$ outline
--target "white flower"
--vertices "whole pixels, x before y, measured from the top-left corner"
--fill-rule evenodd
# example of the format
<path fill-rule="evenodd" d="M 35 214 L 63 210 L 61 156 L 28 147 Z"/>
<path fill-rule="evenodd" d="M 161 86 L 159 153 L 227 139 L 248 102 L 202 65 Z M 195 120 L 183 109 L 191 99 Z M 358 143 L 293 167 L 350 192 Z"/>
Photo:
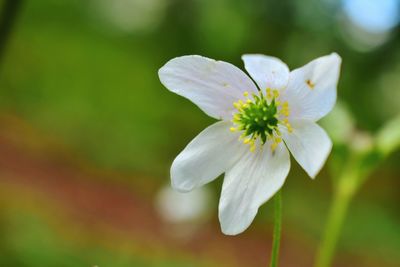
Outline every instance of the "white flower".
<path fill-rule="evenodd" d="M 287 65 L 277 58 L 261 55 L 246 55 L 242 57 L 246 69 L 258 86 L 240 69 L 228 63 L 199 56 L 186 56 L 175 58 L 166 63 L 159 71 L 160 80 L 169 90 L 189 99 L 210 116 L 220 120 L 207 128 L 191 141 L 173 162 L 171 169 L 172 187 L 179 191 L 187 192 L 214 180 L 223 173 L 225 174 L 219 205 L 219 218 L 223 233 L 233 235 L 243 232 L 252 222 L 260 206 L 271 198 L 282 187 L 290 168 L 289 148 L 294 158 L 313 179 L 322 167 L 331 150 L 332 144 L 327 134 L 316 122 L 332 109 L 336 101 L 336 90 L 339 74 L 341 59 L 336 53 L 315 60 L 300 68 L 289 72 Z"/>
<path fill-rule="evenodd" d="M 181 223 L 199 221 L 207 215 L 210 202 L 210 192 L 204 188 L 199 188 L 188 193 L 182 194 L 174 190 L 169 186 L 165 186 L 158 192 L 156 200 L 156 207 L 158 211 L 161 216 L 166 222 L 178 224 Z"/>

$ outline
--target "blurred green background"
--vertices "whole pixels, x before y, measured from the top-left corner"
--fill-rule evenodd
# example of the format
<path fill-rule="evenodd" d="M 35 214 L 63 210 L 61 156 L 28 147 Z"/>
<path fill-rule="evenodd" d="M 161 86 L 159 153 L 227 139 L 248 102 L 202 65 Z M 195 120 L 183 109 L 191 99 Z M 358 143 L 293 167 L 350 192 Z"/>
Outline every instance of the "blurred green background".
<path fill-rule="evenodd" d="M 374 133 L 389 119 L 400 113 L 400 0 L 281 0 L 85 0 L 24 0 L 19 9 L 0 63 L 0 266 L 114 266 L 186 266 L 267 266 L 272 230 L 271 203 L 264 205 L 251 228 L 241 235 L 234 237 L 223 236 L 219 229 L 217 208 L 221 179 L 202 190 L 183 197 L 169 191 L 169 166 L 174 158 L 194 136 L 214 121 L 187 100 L 169 92 L 159 83 L 157 71 L 170 58 L 188 54 L 198 54 L 230 62 L 242 68 L 241 55 L 245 53 L 262 53 L 282 58 L 292 70 L 315 58 L 335 51 L 343 57 L 342 73 L 338 88 L 338 97 L 349 111 L 358 130 Z M 400 266 L 400 154 L 396 151 L 373 175 L 353 202 L 340 242 L 335 266 Z M 314 182 L 310 180 L 292 158 L 293 167 L 284 188 L 284 227 L 281 266 L 310 266 L 322 231 L 331 194 L 331 177 L 326 167 Z M 342 127 L 340 119 L 335 127 Z"/>

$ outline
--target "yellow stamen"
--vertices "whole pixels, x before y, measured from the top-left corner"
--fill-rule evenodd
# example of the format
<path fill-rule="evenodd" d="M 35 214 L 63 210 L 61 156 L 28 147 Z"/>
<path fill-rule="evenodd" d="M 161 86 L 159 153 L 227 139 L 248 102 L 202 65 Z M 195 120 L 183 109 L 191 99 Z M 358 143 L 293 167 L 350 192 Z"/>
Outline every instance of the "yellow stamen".
<path fill-rule="evenodd" d="M 271 144 L 271 150 L 274 152 L 278 145 L 278 144 L 274 142 L 274 143 Z"/>
<path fill-rule="evenodd" d="M 271 99 L 273 95 L 272 96 L 272 92 L 270 88 L 267 88 L 266 91 L 266 95 L 268 99 Z"/>
<path fill-rule="evenodd" d="M 282 104 L 282 109 L 281 107 L 280 113 L 287 117 L 290 115 L 290 111 L 288 102 L 287 101 Z"/>
<path fill-rule="evenodd" d="M 253 142 L 250 147 L 250 151 L 253 152 L 255 151 L 256 147 L 257 146 L 253 143 L 255 142 Z"/>
<path fill-rule="evenodd" d="M 286 126 L 290 134 L 291 133 L 293 132 L 293 129 L 291 125 L 290 126 L 290 122 L 289 124 L 288 122 Z"/>

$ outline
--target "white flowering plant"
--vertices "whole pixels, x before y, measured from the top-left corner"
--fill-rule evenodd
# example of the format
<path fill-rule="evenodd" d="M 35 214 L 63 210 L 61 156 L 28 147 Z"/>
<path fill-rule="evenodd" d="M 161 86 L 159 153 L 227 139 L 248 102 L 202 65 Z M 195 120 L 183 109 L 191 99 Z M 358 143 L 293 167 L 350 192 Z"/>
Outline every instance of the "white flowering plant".
<path fill-rule="evenodd" d="M 290 153 L 311 178 L 315 178 L 323 166 L 332 148 L 332 142 L 328 135 L 316 122 L 330 112 L 336 103 L 338 81 L 340 72 L 341 60 L 339 54 L 333 53 L 316 59 L 297 69 L 290 71 L 287 65 L 278 58 L 259 54 L 248 54 L 242 56 L 247 74 L 232 64 L 196 55 L 178 57 L 168 61 L 158 72 L 162 84 L 169 90 L 190 100 L 207 114 L 219 121 L 208 127 L 192 140 L 173 162 L 171 169 L 171 183 L 173 188 L 181 192 L 188 192 L 212 181 L 224 173 L 224 179 L 219 204 L 219 219 L 223 234 L 236 235 L 247 229 L 254 219 L 260 206 L 276 194 L 275 201 L 274 236 L 270 267 L 277 267 L 280 242 L 282 201 L 280 191 L 290 170 Z"/>
<path fill-rule="evenodd" d="M 336 103 L 338 82 L 341 64 L 341 58 L 335 52 L 314 60 L 300 68 L 290 71 L 286 64 L 274 57 L 257 54 L 242 55 L 244 65 L 249 76 L 232 64 L 194 55 L 175 58 L 166 63 L 159 71 L 159 77 L 163 85 L 171 91 L 189 99 L 207 114 L 219 121 L 208 127 L 192 140 L 173 162 L 171 169 L 172 187 L 181 192 L 188 192 L 212 181 L 225 173 L 219 205 L 219 216 L 222 232 L 228 235 L 236 235 L 246 230 L 254 219 L 260 206 L 276 194 L 275 205 L 274 236 L 270 267 L 276 267 L 278 262 L 281 222 L 281 198 L 280 191 L 290 170 L 290 153 L 311 178 L 315 178 L 323 166 L 332 149 L 333 144 L 324 129 L 316 123 L 331 111 Z M 330 165 L 331 174 L 334 178 L 334 195 L 325 230 L 315 263 L 316 267 L 331 267 L 335 246 L 351 199 L 372 171 L 386 158 L 400 146 L 400 136 L 399 117 L 390 121 L 375 135 L 355 129 L 353 120 L 340 104 L 334 113 L 324 121 L 336 144 L 335 154 Z"/>
<path fill-rule="evenodd" d="M 233 235 L 243 232 L 251 224 L 260 206 L 271 198 L 283 185 L 290 169 L 290 160 L 289 151 L 310 177 L 314 178 L 322 167 L 331 150 L 332 144 L 327 134 L 316 122 L 332 109 L 336 101 L 336 90 L 339 74 L 341 58 L 334 53 L 314 60 L 300 68 L 290 71 L 286 64 L 274 57 L 256 54 L 249 54 L 242 57 L 245 67 L 251 78 L 234 65 L 200 56 L 184 56 L 172 59 L 159 70 L 159 76 L 163 85 L 171 91 L 187 98 L 197 105 L 208 115 L 221 121 L 208 127 L 190 142 L 174 161 L 171 168 L 172 187 L 179 191 L 186 192 L 210 182 L 223 173 L 225 174 L 219 206 L 219 218 L 223 234 Z"/>

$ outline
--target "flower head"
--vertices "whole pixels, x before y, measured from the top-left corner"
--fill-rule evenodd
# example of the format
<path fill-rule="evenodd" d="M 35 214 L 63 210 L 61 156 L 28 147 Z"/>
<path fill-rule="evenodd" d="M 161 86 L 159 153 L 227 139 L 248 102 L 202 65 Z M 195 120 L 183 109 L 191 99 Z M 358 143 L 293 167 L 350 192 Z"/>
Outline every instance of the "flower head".
<path fill-rule="evenodd" d="M 267 201 L 282 187 L 290 169 L 289 151 L 310 177 L 314 178 L 322 167 L 331 150 L 332 144 L 324 130 L 315 123 L 332 109 L 336 101 L 336 87 L 338 81 L 341 59 L 334 53 L 312 61 L 306 65 L 290 72 L 286 64 L 276 58 L 263 55 L 243 55 L 245 68 L 252 78 L 236 67 L 228 63 L 199 56 L 186 56 L 175 58 L 166 63 L 159 71 L 160 80 L 169 90 L 189 99 L 210 116 L 220 120 L 207 128 L 191 141 L 173 162 L 171 169 L 172 186 L 179 191 L 186 192 L 210 182 L 223 173 L 225 174 L 219 206 L 219 217 L 222 230 L 225 234 L 234 235 L 242 232 L 251 224 L 260 206 Z"/>

